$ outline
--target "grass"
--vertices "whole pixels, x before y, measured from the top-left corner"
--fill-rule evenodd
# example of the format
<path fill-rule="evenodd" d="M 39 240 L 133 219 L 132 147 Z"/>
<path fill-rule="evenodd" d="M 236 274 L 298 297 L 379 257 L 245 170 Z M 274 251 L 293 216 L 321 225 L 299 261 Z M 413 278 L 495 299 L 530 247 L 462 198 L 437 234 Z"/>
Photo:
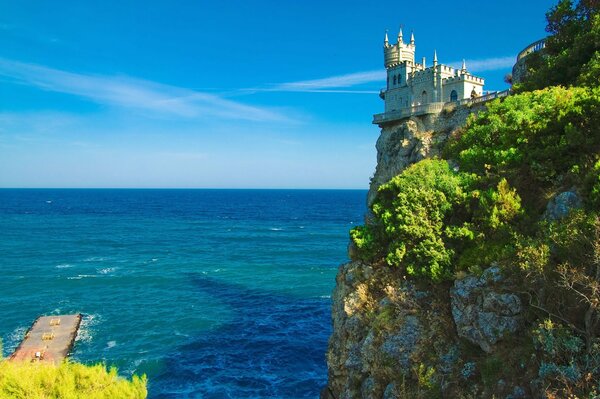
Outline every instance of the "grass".
<path fill-rule="evenodd" d="M 89 366 L 77 363 L 65 362 L 57 366 L 50 364 L 0 361 L 0 399 L 8 398 L 23 399 L 76 399 L 80 398 L 91 399 L 117 398 L 122 399 L 141 399 L 147 397 L 146 376 L 134 376 L 130 381 L 118 376 L 116 368 L 107 369 L 105 365 L 99 364 Z"/>

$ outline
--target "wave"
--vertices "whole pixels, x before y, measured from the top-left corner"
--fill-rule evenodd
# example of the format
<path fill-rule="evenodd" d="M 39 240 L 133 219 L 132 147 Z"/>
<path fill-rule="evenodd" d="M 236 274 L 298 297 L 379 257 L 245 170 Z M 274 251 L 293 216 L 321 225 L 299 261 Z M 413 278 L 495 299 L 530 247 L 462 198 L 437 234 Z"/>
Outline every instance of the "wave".
<path fill-rule="evenodd" d="M 98 269 L 98 273 L 103 275 L 107 275 L 116 271 L 118 269 L 115 267 L 107 267 L 109 268 Z"/>
<path fill-rule="evenodd" d="M 93 332 L 95 328 L 101 321 L 100 315 L 96 314 L 85 314 L 82 318 L 78 332 L 75 341 L 87 343 L 91 342 L 93 338 Z"/>
<path fill-rule="evenodd" d="M 84 278 L 92 278 L 99 277 L 96 275 L 80 274 L 76 276 L 70 276 L 66 278 L 69 280 L 80 280 Z"/>

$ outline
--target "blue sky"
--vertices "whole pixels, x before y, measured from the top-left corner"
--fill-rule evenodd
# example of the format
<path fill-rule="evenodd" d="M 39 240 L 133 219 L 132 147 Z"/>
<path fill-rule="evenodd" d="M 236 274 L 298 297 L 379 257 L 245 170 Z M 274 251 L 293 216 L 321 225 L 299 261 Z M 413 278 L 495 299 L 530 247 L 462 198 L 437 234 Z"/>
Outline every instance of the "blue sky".
<path fill-rule="evenodd" d="M 387 1 L 226 1 L 118 1 L 86 2 L 71 0 L 57 2 L 0 0 L 0 187 L 343 188 L 366 188 L 376 162 L 375 142 L 380 130 L 371 123 L 372 115 L 383 111 L 383 103 L 376 94 L 385 83 L 382 49 L 385 28 L 393 40 L 402 23 L 405 35 L 414 29 L 418 59 L 425 56 L 430 63 L 436 48 L 440 63 L 457 64 L 465 57 L 468 69 L 487 80 L 485 90 L 504 90 L 503 76 L 510 71 L 515 55 L 526 45 L 546 35 L 544 14 L 555 1 L 417 2 Z"/>

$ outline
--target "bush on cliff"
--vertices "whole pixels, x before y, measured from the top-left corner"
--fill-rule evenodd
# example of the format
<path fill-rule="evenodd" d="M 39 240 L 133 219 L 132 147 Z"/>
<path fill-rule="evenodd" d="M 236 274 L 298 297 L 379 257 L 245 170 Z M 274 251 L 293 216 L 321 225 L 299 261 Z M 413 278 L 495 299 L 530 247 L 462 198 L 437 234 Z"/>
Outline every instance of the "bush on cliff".
<path fill-rule="evenodd" d="M 31 398 L 64 399 L 74 399 L 78 398 L 87 399 L 141 399 L 147 397 L 146 376 L 139 377 L 135 376 L 129 381 L 118 376 L 115 367 L 107 370 L 105 366 L 100 364 L 91 366 L 75 363 L 66 362 L 57 366 L 50 364 L 37 363 L 0 361 L 0 398 L 27 399 Z"/>
<path fill-rule="evenodd" d="M 371 209 L 377 222 L 353 229 L 350 234 L 361 258 L 365 260 L 383 258 L 388 265 L 400 267 L 410 276 L 438 282 L 452 278 L 457 264 L 457 254 L 470 253 L 467 249 L 479 247 L 484 244 L 486 237 L 496 236 L 509 227 L 512 220 L 520 214 L 520 199 L 506 181 L 502 180 L 494 187 L 481 190 L 479 180 L 475 175 L 455 172 L 445 160 L 424 160 L 413 165 L 379 188 L 377 197 Z"/>

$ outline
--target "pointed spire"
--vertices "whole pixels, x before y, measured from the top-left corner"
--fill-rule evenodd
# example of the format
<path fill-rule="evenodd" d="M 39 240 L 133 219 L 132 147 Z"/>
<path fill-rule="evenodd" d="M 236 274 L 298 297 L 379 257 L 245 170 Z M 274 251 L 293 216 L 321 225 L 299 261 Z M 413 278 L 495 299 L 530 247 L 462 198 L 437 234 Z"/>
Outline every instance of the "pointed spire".
<path fill-rule="evenodd" d="M 413 45 L 415 44 L 414 32 L 411 32 L 410 44 Z"/>
<path fill-rule="evenodd" d="M 402 27 L 401 25 L 398 35 L 398 43 L 402 43 L 403 45 L 403 34 Z"/>
<path fill-rule="evenodd" d="M 384 46 L 386 46 L 386 48 L 389 44 L 388 33 L 387 29 L 385 32 L 384 42 Z"/>
<path fill-rule="evenodd" d="M 461 71 L 466 72 L 467 68 L 466 70 L 466 62 L 464 58 L 463 61 Z"/>
<path fill-rule="evenodd" d="M 434 54 L 433 61 L 434 65 L 437 65 L 438 61 L 437 55 L 437 51 L 435 50 L 434 49 Z"/>

